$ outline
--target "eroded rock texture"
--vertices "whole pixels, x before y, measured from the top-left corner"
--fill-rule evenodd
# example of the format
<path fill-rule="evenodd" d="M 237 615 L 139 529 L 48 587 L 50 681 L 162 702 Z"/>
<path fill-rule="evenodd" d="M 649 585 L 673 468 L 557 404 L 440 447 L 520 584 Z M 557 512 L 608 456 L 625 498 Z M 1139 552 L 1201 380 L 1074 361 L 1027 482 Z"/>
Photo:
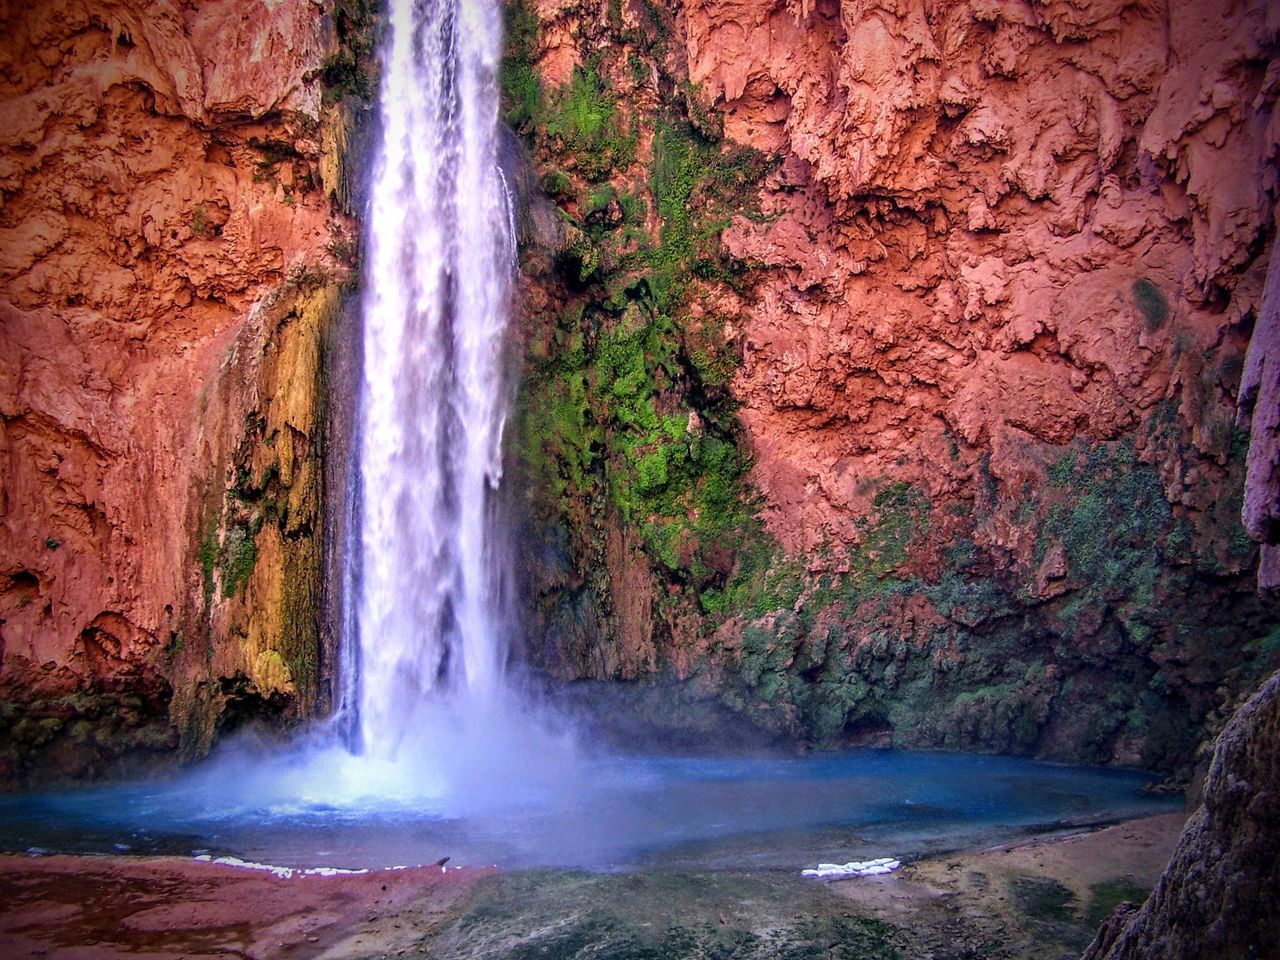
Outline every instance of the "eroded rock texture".
<path fill-rule="evenodd" d="M 1085 955 L 1085 960 L 1187 960 L 1211 957 L 1229 960 L 1270 957 L 1280 954 L 1280 925 L 1275 924 L 1275 912 L 1280 896 L 1280 674 L 1273 676 L 1230 721 L 1218 741 L 1206 783 L 1203 806 L 1191 817 L 1166 871 L 1151 896 L 1140 909 L 1125 904 L 1105 924 Z"/>
<path fill-rule="evenodd" d="M 1249 345 L 1240 393 L 1238 421 L 1249 429 L 1250 438 L 1242 519 L 1251 538 L 1261 544 L 1258 580 L 1260 590 L 1273 591 L 1280 587 L 1280 245 L 1273 244 L 1259 315 Z"/>
<path fill-rule="evenodd" d="M 348 112 L 325 100 L 320 70 L 336 47 L 335 26 L 324 3 L 226 0 L 209 3 L 56 0 L 0 6 L 0 474 L 0 780 L 102 773 L 129 751 L 205 750 L 219 723 L 262 710 L 305 715 L 317 702 L 322 350 L 337 309 L 351 229 L 332 198 L 344 192 L 339 161 Z"/>
<path fill-rule="evenodd" d="M 535 497 L 528 581 L 540 618 L 533 632 L 534 654 L 559 677 L 676 679 L 680 704 L 716 702 L 769 728 L 818 743 L 865 741 L 984 747 L 1190 772 L 1196 745 L 1277 662 L 1276 605 L 1254 596 L 1255 550 L 1239 523 L 1248 434 L 1234 424 L 1246 348 L 1258 317 L 1275 223 L 1279 16 L 1269 3 L 862 2 L 745 0 L 668 5 L 542 0 L 514 7 L 506 72 L 511 122 L 524 133 L 560 221 L 535 211 L 525 232 L 532 363 L 522 422 Z"/>

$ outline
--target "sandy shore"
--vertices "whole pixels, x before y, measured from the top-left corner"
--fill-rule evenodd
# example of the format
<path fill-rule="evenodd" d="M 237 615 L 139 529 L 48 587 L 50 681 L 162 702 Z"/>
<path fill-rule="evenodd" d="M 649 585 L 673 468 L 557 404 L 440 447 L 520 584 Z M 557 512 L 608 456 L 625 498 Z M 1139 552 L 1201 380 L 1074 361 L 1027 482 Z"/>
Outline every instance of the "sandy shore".
<path fill-rule="evenodd" d="M 477 912 L 472 885 L 495 870 L 425 867 L 351 875 L 277 877 L 268 872 L 174 858 L 18 857 L 0 857 L 0 957 L 90 960 L 124 955 L 149 960 L 238 956 L 260 960 L 278 958 L 432 957 L 450 925 L 476 930 L 466 911 Z M 752 930 L 777 911 L 847 913 L 892 925 L 888 939 L 907 960 L 962 960 L 971 956 L 1043 960 L 1075 957 L 1117 899 L 1140 898 L 1154 886 L 1172 850 L 1186 816 L 1169 813 L 1092 831 L 1041 837 L 1017 843 L 917 860 L 892 875 L 821 882 L 771 872 L 769 896 L 743 897 L 733 884 L 756 883 L 749 875 L 716 874 L 716 895 L 703 906 L 721 927 L 728 920 Z M 670 920 L 644 916 L 624 888 L 611 893 L 625 878 L 561 873 L 502 875 L 483 886 L 484 898 L 514 901 L 515 913 L 506 912 L 504 921 L 520 940 L 521 904 L 534 899 L 528 892 L 569 882 L 596 914 L 608 907 L 608 897 L 622 898 L 617 907 L 639 931 Z M 533 918 L 526 918 L 534 928 L 559 923 L 554 917 Z M 702 890 L 700 875 L 690 873 L 688 890 Z M 835 912 L 811 899 L 817 895 L 835 903 Z M 562 912 L 552 898 L 550 915 Z"/>

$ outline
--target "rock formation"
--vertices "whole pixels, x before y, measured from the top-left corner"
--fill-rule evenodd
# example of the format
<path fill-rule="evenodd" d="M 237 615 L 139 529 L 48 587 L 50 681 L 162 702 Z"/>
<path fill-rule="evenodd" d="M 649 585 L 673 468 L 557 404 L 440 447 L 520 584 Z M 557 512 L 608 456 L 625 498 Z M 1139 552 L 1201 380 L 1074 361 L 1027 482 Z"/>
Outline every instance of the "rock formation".
<path fill-rule="evenodd" d="M 1260 590 L 1269 591 L 1280 588 L 1280 474 L 1280 373 L 1280 361 L 1280 245 L 1273 245 L 1257 322 L 1249 344 L 1239 401 L 1239 421 L 1249 429 L 1251 438 L 1248 457 L 1242 520 L 1250 536 L 1261 544 L 1258 583 Z"/>
<path fill-rule="evenodd" d="M 1083 960 L 1180 960 L 1264 958 L 1280 955 L 1280 926 L 1275 921 L 1275 905 L 1280 902 L 1280 720 L 1280 677 L 1277 673 L 1234 716 L 1219 738 L 1205 787 L 1203 806 L 1190 819 L 1168 868 L 1149 899 L 1140 909 L 1126 903 L 1105 923 Z"/>
<path fill-rule="evenodd" d="M 1140 763 L 1189 777 L 1197 745 L 1276 664 L 1276 605 L 1254 596 L 1255 551 L 1239 525 L 1248 434 L 1233 425 L 1247 346 L 1260 313 L 1276 195 L 1277 14 L 1267 3 L 893 3 L 749 0 L 668 5 L 544 0 L 511 6 L 507 117 L 523 134 L 559 219 L 535 211 L 525 229 L 530 367 L 522 425 L 531 482 L 529 590 L 540 617 L 531 632 L 534 657 L 557 677 L 676 681 L 674 692 L 635 687 L 631 700 L 725 707 L 769 729 L 816 743 L 873 741 L 990 748 L 1104 762 Z M 1270 522 L 1254 509 L 1251 533 Z"/>
<path fill-rule="evenodd" d="M 323 3 L 233 0 L 196 4 L 102 0 L 9 4 L 0 15 L 0 344 L 0 780 L 102 773 L 129 751 L 200 753 L 240 706 L 300 716 L 316 708 L 318 687 L 323 352 L 352 255 L 352 223 L 340 210 L 347 191 L 340 157 L 352 112 L 326 93 L 325 72 L 338 48 L 335 21 Z"/>

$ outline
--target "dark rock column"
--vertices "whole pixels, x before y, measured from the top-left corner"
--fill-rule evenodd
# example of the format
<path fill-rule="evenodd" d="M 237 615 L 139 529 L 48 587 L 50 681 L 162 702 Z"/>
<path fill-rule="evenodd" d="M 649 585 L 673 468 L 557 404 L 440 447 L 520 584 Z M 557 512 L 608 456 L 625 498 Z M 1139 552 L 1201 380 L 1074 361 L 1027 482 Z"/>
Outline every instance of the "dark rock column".
<path fill-rule="evenodd" d="M 1240 709 L 1219 738 L 1205 788 L 1204 803 L 1187 824 L 1171 862 L 1147 903 L 1139 911 L 1125 903 L 1105 922 L 1083 960 L 1238 960 L 1280 957 L 1280 765 L 1280 676 L 1278 672 Z"/>
<path fill-rule="evenodd" d="M 1250 436 L 1242 521 L 1250 537 L 1261 544 L 1258 578 L 1259 588 L 1266 590 L 1280 587 L 1280 244 L 1273 244 L 1259 316 L 1249 345 L 1240 393 L 1240 424 L 1249 428 Z"/>

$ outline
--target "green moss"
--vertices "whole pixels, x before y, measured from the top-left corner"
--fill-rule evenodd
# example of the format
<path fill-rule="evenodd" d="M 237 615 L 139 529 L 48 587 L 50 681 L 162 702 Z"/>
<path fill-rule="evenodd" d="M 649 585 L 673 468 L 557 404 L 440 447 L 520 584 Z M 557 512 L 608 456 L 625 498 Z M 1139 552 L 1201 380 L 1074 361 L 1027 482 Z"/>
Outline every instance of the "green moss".
<path fill-rule="evenodd" d="M 558 143 L 560 150 L 570 163 L 590 181 L 599 182 L 616 170 L 626 168 L 634 157 L 637 139 L 618 110 L 616 101 L 601 75 L 592 67 L 577 68 L 570 80 L 551 95 L 539 118 L 541 134 Z"/>
<path fill-rule="evenodd" d="M 205 533 L 201 540 L 198 551 L 198 559 L 201 567 L 204 602 L 207 609 L 212 599 L 216 583 L 215 575 L 219 554 L 218 529 L 218 518 L 215 513 L 210 519 L 205 529 Z"/>
<path fill-rule="evenodd" d="M 1131 878 L 1123 877 L 1090 886 L 1090 894 L 1084 918 L 1089 927 L 1097 928 L 1109 916 L 1119 904 L 1127 901 L 1141 907 L 1151 892 L 1149 888 L 1136 884 Z"/>
<path fill-rule="evenodd" d="M 1065 549 L 1071 572 L 1080 582 L 1111 597 L 1122 595 L 1132 602 L 1136 616 L 1153 603 L 1156 582 L 1161 564 L 1161 542 L 1172 527 L 1172 510 L 1155 469 L 1137 459 L 1130 439 L 1072 451 L 1050 469 L 1050 483 L 1063 488 L 1066 494 L 1048 509 L 1037 542 L 1037 557 L 1042 558 L 1053 543 L 1061 543 Z"/>
<path fill-rule="evenodd" d="M 576 203 L 565 203 L 566 239 L 554 263 L 570 301 L 522 391 L 517 423 L 522 457 L 544 493 L 544 515 L 568 518 L 577 525 L 574 549 L 600 553 L 611 512 L 634 530 L 661 577 L 680 586 L 666 598 L 686 598 L 718 616 L 733 615 L 729 581 L 753 582 L 771 560 L 740 561 L 743 543 L 764 543 L 770 557 L 775 549 L 754 518 L 754 503 L 745 479 L 748 464 L 726 390 L 739 358 L 714 317 L 691 324 L 682 309 L 691 283 L 742 282 L 743 270 L 725 259 L 717 241 L 720 232 L 768 166 L 755 150 L 720 148 L 706 124 L 676 111 L 696 106 L 696 99 L 664 104 L 659 115 L 644 114 L 643 100 L 622 104 L 609 79 L 618 75 L 617 51 L 605 44 L 558 89 L 540 90 L 532 70 L 538 44 L 536 17 L 518 0 L 508 5 L 508 44 L 503 66 L 507 106 L 548 171 L 546 191 L 565 200 L 574 181 L 588 183 Z M 637 83 L 666 75 L 667 14 L 656 7 L 632 11 L 646 26 L 637 32 L 618 19 L 606 26 L 626 48 Z M 639 129 L 651 124 L 656 131 L 647 183 L 632 180 Z M 656 237 L 647 221 L 651 207 L 657 215 Z"/>
<path fill-rule="evenodd" d="M 338 42 L 336 51 L 326 58 L 321 69 L 326 101 L 332 101 L 351 96 L 367 101 L 374 99 L 376 84 L 371 72 L 374 61 L 374 16 L 372 0 L 335 0 L 333 7 L 333 19 Z"/>
<path fill-rule="evenodd" d="M 656 296 L 659 309 L 666 309 L 679 298 L 693 255 L 694 220 L 691 205 L 694 191 L 707 168 L 705 151 L 693 137 L 682 133 L 676 125 L 664 124 L 657 131 L 654 141 L 654 158 L 651 173 L 651 186 L 661 221 L 658 246 L 653 251 L 651 262 L 654 272 L 651 284 Z"/>
<path fill-rule="evenodd" d="M 702 409 L 696 430 L 682 385 L 689 374 L 670 320 L 654 316 L 643 302 L 634 301 L 589 347 L 578 333 L 566 336 L 554 355 L 538 365 L 526 384 L 521 403 L 520 433 L 525 460 L 556 496 L 561 510 L 570 511 L 573 500 L 591 499 L 602 486 L 623 521 L 635 528 L 649 553 L 667 569 L 680 571 L 701 584 L 728 575 L 724 560 L 710 555 L 742 540 L 754 522 L 742 478 L 748 463 L 739 451 L 731 421 L 722 421 L 720 411 Z"/>
<path fill-rule="evenodd" d="M 904 482 L 891 482 L 879 491 L 873 499 L 874 517 L 862 520 L 859 524 L 864 533 L 863 543 L 859 552 L 861 561 L 860 568 L 864 574 L 880 580 L 894 572 L 906 562 L 908 549 L 915 540 L 929 530 L 930 503 L 920 490 Z"/>
<path fill-rule="evenodd" d="M 1134 301 L 1145 320 L 1147 329 L 1153 331 L 1159 329 L 1167 319 L 1170 311 L 1169 301 L 1158 285 L 1148 278 L 1141 278 L 1133 283 L 1131 289 Z"/>
<path fill-rule="evenodd" d="M 562 170 L 555 169 L 545 172 L 541 179 L 541 187 L 544 193 L 553 198 L 561 198 L 569 196 L 572 192 L 573 188 L 572 180 L 568 174 Z"/>
<path fill-rule="evenodd" d="M 544 108 L 541 84 L 534 68 L 539 30 L 537 16 L 530 4 L 522 0 L 507 3 L 504 9 L 506 48 L 500 69 L 500 81 L 503 93 L 503 119 L 515 130 L 526 131 L 542 122 Z"/>
<path fill-rule="evenodd" d="M 1072 891 L 1054 879 L 1039 877 L 1025 877 L 1012 880 L 1011 888 L 1016 904 L 1021 911 L 1033 919 L 1069 922 L 1075 919 L 1078 902 Z"/>
<path fill-rule="evenodd" d="M 645 200 L 637 194 L 628 192 L 620 195 L 618 199 L 623 211 L 623 223 L 629 225 L 642 225 L 647 214 L 648 206 Z"/>
<path fill-rule="evenodd" d="M 1243 525 L 1242 519 L 1246 464 L 1249 445 L 1249 433 L 1244 429 L 1232 428 L 1229 443 L 1224 444 L 1227 476 L 1222 495 L 1215 496 L 1204 510 L 1204 517 L 1196 530 L 1188 529 L 1185 523 L 1177 525 L 1165 545 L 1170 555 L 1191 554 L 1199 566 L 1216 575 L 1231 575 L 1250 569 L 1256 561 L 1258 546 L 1249 536 Z"/>
<path fill-rule="evenodd" d="M 566 241 L 560 256 L 567 272 L 577 283 L 586 283 L 596 276 L 601 266 L 601 252 L 586 233 L 573 226 L 568 226 Z"/>
<path fill-rule="evenodd" d="M 618 203 L 618 195 L 617 190 L 612 183 L 605 183 L 597 186 L 589 193 L 583 206 L 583 216 L 590 222 L 599 220 L 604 223 L 606 227 L 612 227 L 602 215 L 607 212 L 610 206 Z"/>
<path fill-rule="evenodd" d="M 239 586 L 247 581 L 252 572 L 257 560 L 257 548 L 253 533 L 245 526 L 235 525 L 228 530 L 222 547 L 220 569 L 224 596 L 228 598 L 234 596 Z"/>

